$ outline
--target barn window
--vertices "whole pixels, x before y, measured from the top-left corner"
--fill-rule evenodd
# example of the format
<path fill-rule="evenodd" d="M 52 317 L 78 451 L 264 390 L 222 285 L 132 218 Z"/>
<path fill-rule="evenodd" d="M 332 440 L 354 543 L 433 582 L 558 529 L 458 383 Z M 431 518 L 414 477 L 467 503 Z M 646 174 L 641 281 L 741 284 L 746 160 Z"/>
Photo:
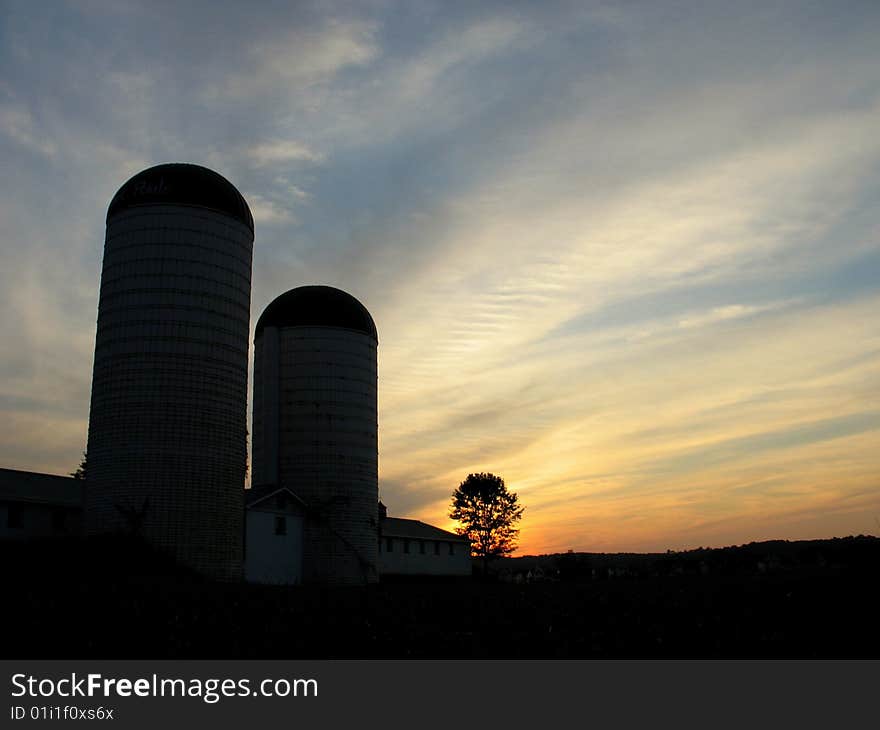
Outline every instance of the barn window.
<path fill-rule="evenodd" d="M 423 540 L 419 540 L 418 542 L 419 546 L 419 550 L 420 554 L 425 554 L 426 550 L 425 541 Z"/>
<path fill-rule="evenodd" d="M 275 516 L 275 535 L 280 535 L 282 536 L 287 534 L 286 516 Z"/>
<path fill-rule="evenodd" d="M 410 551 L 410 542 L 408 539 L 404 539 L 403 544 L 403 552 L 405 553 L 409 553 Z"/>
<path fill-rule="evenodd" d="M 455 555 L 454 554 L 454 545 L 452 542 L 448 543 L 448 554 L 451 556 Z"/>
<path fill-rule="evenodd" d="M 441 543 L 438 541 L 434 541 L 434 552 L 435 556 L 440 554 L 440 549 Z"/>
<path fill-rule="evenodd" d="M 392 537 L 388 537 L 387 539 L 386 537 L 386 552 L 391 553 L 389 552 L 393 552 L 393 539 Z"/>
<path fill-rule="evenodd" d="M 19 529 L 23 527 L 23 523 L 22 506 L 18 504 L 9 504 L 7 507 L 7 527 L 11 529 Z"/>

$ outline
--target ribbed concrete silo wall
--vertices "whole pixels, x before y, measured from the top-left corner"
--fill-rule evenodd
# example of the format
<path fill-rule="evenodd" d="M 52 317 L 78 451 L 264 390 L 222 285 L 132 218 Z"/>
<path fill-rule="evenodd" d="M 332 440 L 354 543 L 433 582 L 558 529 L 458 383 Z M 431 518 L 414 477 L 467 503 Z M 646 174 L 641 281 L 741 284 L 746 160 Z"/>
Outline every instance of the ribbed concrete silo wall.
<path fill-rule="evenodd" d="M 85 520 L 87 533 L 136 532 L 197 570 L 221 579 L 239 579 L 242 571 L 243 488 L 246 468 L 246 398 L 253 231 L 238 219 L 207 209 L 183 205 L 149 205 L 129 208 L 108 217 L 98 317 L 88 447 L 88 470 Z"/>
<path fill-rule="evenodd" d="M 304 533 L 303 580 L 331 584 L 353 584 L 377 581 L 378 434 L 377 429 L 377 339 L 363 332 L 332 327 L 308 326 L 278 327 L 266 326 L 258 333 L 255 344 L 254 405 L 254 483 L 278 483 L 290 487 L 308 506 Z"/>

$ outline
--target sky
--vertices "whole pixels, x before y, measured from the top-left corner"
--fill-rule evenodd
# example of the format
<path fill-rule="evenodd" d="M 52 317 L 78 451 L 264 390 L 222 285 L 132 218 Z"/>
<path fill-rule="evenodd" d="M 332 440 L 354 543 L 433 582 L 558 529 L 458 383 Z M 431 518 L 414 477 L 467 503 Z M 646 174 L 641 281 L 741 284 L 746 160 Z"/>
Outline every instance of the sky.
<path fill-rule="evenodd" d="M 0 1 L 0 343 L 0 467 L 64 474 L 74 470 L 85 447 L 105 217 L 112 194 L 137 171 L 163 162 L 193 162 L 217 170 L 241 190 L 256 217 L 251 326 L 271 299 L 296 285 L 329 284 L 351 292 L 372 312 L 379 331 L 380 495 L 392 516 L 415 517 L 446 528 L 452 490 L 472 471 L 500 474 L 524 506 L 519 554 L 565 551 L 662 551 L 750 542 L 880 533 L 880 7 L 876 2 L 318 2 Z"/>

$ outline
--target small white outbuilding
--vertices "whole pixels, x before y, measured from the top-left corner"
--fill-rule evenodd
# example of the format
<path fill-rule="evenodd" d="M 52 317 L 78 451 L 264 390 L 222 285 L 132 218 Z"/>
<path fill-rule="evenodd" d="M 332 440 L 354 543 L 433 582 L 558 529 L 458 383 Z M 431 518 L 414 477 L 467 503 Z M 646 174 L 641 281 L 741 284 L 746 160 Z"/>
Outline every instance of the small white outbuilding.
<path fill-rule="evenodd" d="M 246 581 L 267 584 L 298 584 L 302 583 L 303 539 L 305 512 L 305 505 L 291 490 L 282 486 L 269 485 L 246 489 L 245 498 L 244 574 Z"/>

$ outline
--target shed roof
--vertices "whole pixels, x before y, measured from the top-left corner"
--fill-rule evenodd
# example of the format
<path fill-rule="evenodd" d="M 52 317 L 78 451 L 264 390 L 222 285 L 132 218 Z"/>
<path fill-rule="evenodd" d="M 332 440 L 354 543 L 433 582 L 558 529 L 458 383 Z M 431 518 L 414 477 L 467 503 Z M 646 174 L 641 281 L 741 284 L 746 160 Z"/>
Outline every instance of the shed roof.
<path fill-rule="evenodd" d="M 82 503 L 84 482 L 71 477 L 0 468 L 0 499 L 8 501 L 16 501 L 64 506 L 73 506 L 80 507 Z"/>

